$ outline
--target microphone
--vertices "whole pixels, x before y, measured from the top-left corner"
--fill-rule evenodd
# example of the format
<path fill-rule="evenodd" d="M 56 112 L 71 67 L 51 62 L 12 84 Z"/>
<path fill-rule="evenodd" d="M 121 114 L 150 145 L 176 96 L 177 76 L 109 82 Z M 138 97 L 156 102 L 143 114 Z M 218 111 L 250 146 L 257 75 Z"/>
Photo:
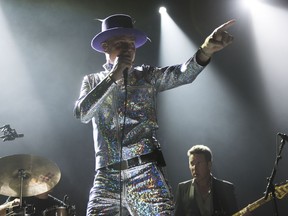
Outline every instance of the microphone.
<path fill-rule="evenodd" d="M 1 131 L 4 131 L 6 129 L 7 130 L 11 129 L 9 124 L 5 125 L 1 127 L 0 126 Z"/>
<path fill-rule="evenodd" d="M 124 84 L 126 86 L 127 86 L 128 74 L 128 68 L 126 68 L 123 70 Z"/>
<path fill-rule="evenodd" d="M 12 133 L 14 134 L 7 134 L 0 137 L 1 139 L 2 137 L 3 141 L 10 141 L 16 139 L 14 138 L 19 138 L 24 137 L 24 134 L 18 134 Z"/>
<path fill-rule="evenodd" d="M 1 139 L 2 137 L 3 141 L 10 141 L 16 139 L 14 138 L 19 138 L 24 137 L 24 134 L 18 134 L 15 129 L 11 129 L 10 125 L 3 125 L 5 126 L 1 127 L 2 130 L 0 131 L 4 132 L 4 135 L 0 136 Z"/>
<path fill-rule="evenodd" d="M 284 140 L 288 141 L 288 135 L 281 133 L 276 134 L 279 136 Z"/>
<path fill-rule="evenodd" d="M 24 134 L 20 134 L 17 133 L 15 134 L 14 135 L 15 138 L 20 138 L 24 137 Z"/>

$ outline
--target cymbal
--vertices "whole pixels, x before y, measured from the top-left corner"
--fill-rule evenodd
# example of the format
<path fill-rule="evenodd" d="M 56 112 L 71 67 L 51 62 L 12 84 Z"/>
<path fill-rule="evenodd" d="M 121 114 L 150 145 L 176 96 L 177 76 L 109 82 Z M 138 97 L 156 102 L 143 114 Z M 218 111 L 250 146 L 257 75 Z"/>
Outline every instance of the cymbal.
<path fill-rule="evenodd" d="M 38 195 L 49 191 L 56 186 L 59 181 L 61 177 L 61 173 L 59 167 L 53 162 L 47 159 L 42 157 L 25 154 L 20 154 L 16 155 L 7 156 L 0 158 L 0 194 L 7 196 L 17 197 L 21 197 L 21 181 L 22 183 L 22 197 L 26 197 Z"/>

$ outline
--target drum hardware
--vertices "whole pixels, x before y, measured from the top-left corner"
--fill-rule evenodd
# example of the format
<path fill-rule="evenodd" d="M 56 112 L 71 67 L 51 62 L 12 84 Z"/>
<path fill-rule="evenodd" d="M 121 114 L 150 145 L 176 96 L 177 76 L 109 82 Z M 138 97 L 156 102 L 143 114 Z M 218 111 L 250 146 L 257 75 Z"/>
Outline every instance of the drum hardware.
<path fill-rule="evenodd" d="M 35 216 L 36 212 L 35 206 L 32 204 L 23 203 L 23 197 L 32 197 L 46 193 L 53 189 L 58 183 L 61 177 L 61 173 L 59 168 L 56 164 L 49 160 L 41 157 L 23 154 L 13 155 L 0 158 L 0 194 L 11 197 L 19 197 L 20 201 L 19 206 L 13 207 L 10 211 L 6 213 L 6 216 Z M 69 197 L 65 195 L 62 201 L 49 194 L 47 195 L 56 201 L 60 204 L 47 209 L 40 214 L 43 216 L 75 216 L 76 214 L 75 205 L 70 205 L 68 202 Z"/>
<path fill-rule="evenodd" d="M 68 214 L 70 216 L 76 216 L 76 209 L 75 205 L 68 204 L 70 203 L 68 202 L 69 198 L 68 195 L 65 195 L 63 199 L 63 202 L 66 203 Z"/>
<path fill-rule="evenodd" d="M 65 195 L 63 199 L 63 201 L 49 194 L 48 195 L 49 197 L 53 199 L 57 202 L 61 204 L 59 206 L 55 208 L 57 214 L 57 211 L 60 212 L 55 216 L 63 216 L 61 215 L 66 216 L 64 213 L 64 212 L 68 214 L 70 216 L 75 216 L 76 214 L 76 209 L 75 205 L 72 205 L 68 203 L 69 198 L 68 195 Z"/>
<path fill-rule="evenodd" d="M 22 208 L 23 196 L 23 185 L 24 179 L 30 178 L 29 177 L 27 173 L 26 173 L 24 169 L 19 169 L 18 172 L 18 176 L 20 180 L 20 206 L 19 204 L 20 208 Z"/>
<path fill-rule="evenodd" d="M 2 127 L 0 127 L 1 131 L 1 132 L 5 133 L 1 136 L 0 137 L 1 138 L 3 139 L 3 142 L 8 141 L 14 140 L 15 138 L 19 138 L 24 137 L 24 134 L 18 134 L 15 129 L 11 129 L 10 125 L 8 124 L 6 125 L 5 125 Z"/>
<path fill-rule="evenodd" d="M 16 207 L 13 207 L 13 210 L 8 212 L 6 212 L 6 216 L 27 216 L 34 215 L 35 211 L 35 209 L 33 205 L 25 205 L 25 207 L 19 207 L 21 206 Z"/>
<path fill-rule="evenodd" d="M 44 211 L 43 210 L 42 216 L 69 216 L 67 215 L 71 216 L 70 215 L 68 212 L 66 207 L 64 206 L 56 206 L 49 208 Z"/>
<path fill-rule="evenodd" d="M 50 191 L 59 181 L 61 177 L 61 173 L 59 168 L 56 164 L 49 160 L 41 157 L 23 154 L 13 155 L 0 158 L 0 194 L 2 195 L 14 197 L 20 197 L 20 201 L 22 197 L 35 196 Z"/>
<path fill-rule="evenodd" d="M 57 202 L 60 203 L 61 206 L 67 206 L 67 205 L 64 201 L 60 200 L 57 198 L 49 194 L 48 193 L 48 197 L 52 198 L 53 199 Z M 67 196 L 66 194 L 64 197 Z M 64 198 L 64 200 L 65 200 L 65 199 Z"/>

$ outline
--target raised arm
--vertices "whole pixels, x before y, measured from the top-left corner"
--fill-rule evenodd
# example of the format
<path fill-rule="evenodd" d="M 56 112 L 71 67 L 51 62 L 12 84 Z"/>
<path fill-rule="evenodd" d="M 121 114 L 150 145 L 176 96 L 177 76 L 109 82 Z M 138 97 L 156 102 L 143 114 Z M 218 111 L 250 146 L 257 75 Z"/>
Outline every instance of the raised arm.
<path fill-rule="evenodd" d="M 228 21 L 218 27 L 206 38 L 204 42 L 200 47 L 196 55 L 197 60 L 200 64 L 204 64 L 208 62 L 215 52 L 217 52 L 223 49 L 232 43 L 234 38 L 227 31 L 229 28 L 235 24 L 235 19 Z"/>

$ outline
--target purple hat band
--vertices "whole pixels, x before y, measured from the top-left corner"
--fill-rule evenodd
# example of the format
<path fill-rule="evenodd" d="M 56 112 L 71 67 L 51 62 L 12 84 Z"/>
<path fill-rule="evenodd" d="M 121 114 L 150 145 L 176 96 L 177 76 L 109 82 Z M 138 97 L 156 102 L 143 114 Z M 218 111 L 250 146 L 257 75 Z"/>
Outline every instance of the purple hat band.
<path fill-rule="evenodd" d="M 117 14 L 108 17 L 102 21 L 102 31 L 99 33 L 92 39 L 91 44 L 92 48 L 99 52 L 104 52 L 104 51 L 101 45 L 103 42 L 115 36 L 130 35 L 134 37 L 135 39 L 135 47 L 137 48 L 145 44 L 147 40 L 147 38 L 146 34 L 141 31 L 137 29 L 133 28 L 133 23 L 131 17 L 127 15 L 123 14 Z"/>

